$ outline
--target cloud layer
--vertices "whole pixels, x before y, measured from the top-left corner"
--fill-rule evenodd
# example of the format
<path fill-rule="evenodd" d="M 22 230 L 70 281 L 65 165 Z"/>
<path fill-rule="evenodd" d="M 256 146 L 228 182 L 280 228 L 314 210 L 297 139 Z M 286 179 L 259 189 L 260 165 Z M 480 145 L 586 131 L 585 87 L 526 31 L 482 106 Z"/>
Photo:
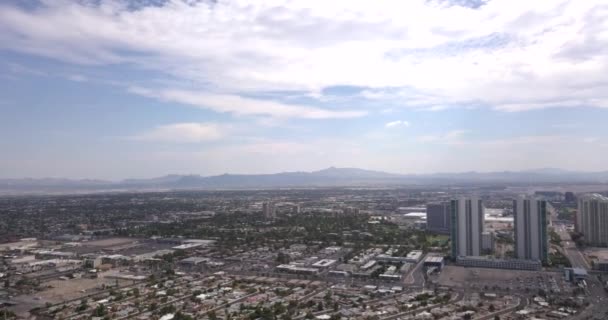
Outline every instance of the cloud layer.
<path fill-rule="evenodd" d="M 0 176 L 75 174 L 85 177 L 104 166 L 106 174 L 117 177 L 130 175 L 149 176 L 172 172 L 214 173 L 312 170 L 334 165 L 402 172 L 526 169 L 548 166 L 574 169 L 605 170 L 608 105 L 608 4 L 602 0 L 525 1 L 521 0 L 306 0 L 159 0 L 43 0 L 19 1 L 0 1 L 0 134 L 16 138 L 0 140 L 7 157 L 0 159 Z"/>
<path fill-rule="evenodd" d="M 171 124 L 159 126 L 147 132 L 131 137 L 131 139 L 140 141 L 163 142 L 190 143 L 206 142 L 223 138 L 227 130 L 219 125 L 211 123 L 174 123 L 176 124 Z"/>
<path fill-rule="evenodd" d="M 409 127 L 410 125 L 411 124 L 407 121 L 400 120 L 396 120 L 386 123 L 385 126 L 386 128 L 390 128 L 402 126 L 403 127 Z"/>
<path fill-rule="evenodd" d="M 137 6 L 109 0 L 77 2 L 58 0 L 44 1 L 30 10 L 0 5 L 0 44 L 2 48 L 88 65 L 126 64 L 163 72 L 216 93 L 232 93 L 298 90 L 314 93 L 328 87 L 345 85 L 369 88 L 370 92 L 384 92 L 383 98 L 399 100 L 402 105 L 437 109 L 467 105 L 488 106 L 505 112 L 554 107 L 608 107 L 608 5 L 599 1 L 526 1 L 498 0 L 478 2 L 413 0 L 347 1 L 297 1 L 281 0 L 239 1 L 167 1 L 155 6 Z M 305 113 L 311 118 L 325 118 L 333 116 L 319 109 Z M 278 105 L 270 104 L 261 106 L 272 110 Z"/>
<path fill-rule="evenodd" d="M 347 118 L 360 117 L 365 115 L 366 111 L 334 111 L 310 106 L 287 104 L 266 100 L 246 98 L 235 95 L 227 95 L 213 94 L 184 90 L 153 90 L 135 87 L 130 87 L 130 92 L 167 101 L 179 103 L 212 110 L 221 113 L 230 113 L 236 115 L 261 115 L 270 116 L 278 118 L 299 118 L 314 119 Z"/>

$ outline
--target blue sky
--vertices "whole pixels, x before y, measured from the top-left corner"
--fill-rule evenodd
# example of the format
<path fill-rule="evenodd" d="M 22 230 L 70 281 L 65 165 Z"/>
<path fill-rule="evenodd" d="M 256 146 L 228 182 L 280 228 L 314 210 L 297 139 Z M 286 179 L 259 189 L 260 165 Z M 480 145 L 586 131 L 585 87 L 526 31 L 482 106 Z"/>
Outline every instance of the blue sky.
<path fill-rule="evenodd" d="M 495 171 L 553 167 L 578 170 L 607 170 L 608 140 L 608 6 L 600 1 L 345 1 L 290 1 L 284 0 L 234 1 L 33 1 L 4 1 L 0 5 L 0 149 L 0 178 L 53 177 L 118 179 L 158 176 L 173 173 L 218 174 L 316 170 L 330 166 L 366 168 L 401 173 L 421 173 L 459 171 Z"/>

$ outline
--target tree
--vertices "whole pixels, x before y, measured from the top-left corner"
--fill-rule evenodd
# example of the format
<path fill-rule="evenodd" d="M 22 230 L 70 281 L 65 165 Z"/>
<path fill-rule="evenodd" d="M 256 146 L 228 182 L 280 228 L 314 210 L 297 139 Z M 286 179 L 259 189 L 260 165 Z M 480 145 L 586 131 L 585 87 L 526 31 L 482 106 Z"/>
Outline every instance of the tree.
<path fill-rule="evenodd" d="M 320 300 L 317 305 L 317 311 L 322 311 L 323 309 L 323 304 Z"/>
<path fill-rule="evenodd" d="M 95 310 L 93 312 L 92 316 L 97 317 L 103 317 L 106 315 L 107 311 L 104 305 L 105 304 L 99 304 Z"/>
<path fill-rule="evenodd" d="M 208 316 L 210 320 L 217 320 L 217 316 L 215 311 L 213 310 L 212 310 L 208 312 L 207 315 Z"/>
<path fill-rule="evenodd" d="M 280 302 L 275 302 L 275 303 L 273 306 L 274 313 L 275 315 L 279 315 L 285 312 L 286 311 L 286 307 Z"/>
<path fill-rule="evenodd" d="M 492 304 L 490 304 L 489 309 L 490 312 L 494 312 L 495 310 L 495 306 Z"/>
<path fill-rule="evenodd" d="M 193 320 L 193 318 L 191 316 L 187 315 L 184 314 L 179 311 L 176 313 L 175 314 L 173 320 Z"/>
<path fill-rule="evenodd" d="M 87 303 L 87 299 L 85 298 L 81 300 L 80 305 L 74 310 L 77 312 L 81 312 L 85 311 L 89 307 Z"/>
<path fill-rule="evenodd" d="M 176 309 L 177 308 L 173 305 L 167 305 L 160 309 L 160 314 L 164 315 L 165 314 L 170 314 L 175 313 Z"/>
<path fill-rule="evenodd" d="M 286 264 L 290 262 L 290 257 L 289 255 L 282 252 L 279 252 L 277 256 L 277 257 L 276 261 L 281 264 Z"/>

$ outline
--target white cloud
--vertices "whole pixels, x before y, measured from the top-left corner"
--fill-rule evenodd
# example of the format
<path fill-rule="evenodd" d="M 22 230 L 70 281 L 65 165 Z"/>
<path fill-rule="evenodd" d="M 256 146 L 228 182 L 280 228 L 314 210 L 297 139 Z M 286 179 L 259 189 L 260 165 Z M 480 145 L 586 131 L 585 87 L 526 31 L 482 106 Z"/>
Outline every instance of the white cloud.
<path fill-rule="evenodd" d="M 151 90 L 143 88 L 133 87 L 128 90 L 133 93 L 168 101 L 182 103 L 223 113 L 231 113 L 237 115 L 264 115 L 279 118 L 298 118 L 317 119 L 340 118 L 347 118 L 360 117 L 365 115 L 366 111 L 354 111 L 350 110 L 340 111 L 328 110 L 310 106 L 301 105 L 287 104 L 266 100 L 246 98 L 235 95 L 227 95 L 211 94 L 200 92 L 170 89 L 166 90 Z"/>
<path fill-rule="evenodd" d="M 417 139 L 418 142 L 427 143 L 431 142 L 435 143 L 454 144 L 463 144 L 462 138 L 469 130 L 453 130 L 442 134 L 431 135 L 427 135 L 419 136 Z"/>
<path fill-rule="evenodd" d="M 85 76 L 78 74 L 71 74 L 67 76 L 68 79 L 75 82 L 84 82 L 88 81 L 88 78 Z"/>
<path fill-rule="evenodd" d="M 385 124 L 385 127 L 388 128 L 396 127 L 400 126 L 405 127 L 409 127 L 410 125 L 411 124 L 407 121 L 399 120 L 395 120 L 397 121 L 392 121 Z"/>
<path fill-rule="evenodd" d="M 210 123 L 174 123 L 176 124 L 161 125 L 149 131 L 130 137 L 131 139 L 139 141 L 165 142 L 176 143 L 197 143 L 211 141 L 220 139 L 225 136 L 227 129 L 218 124 Z"/>
<path fill-rule="evenodd" d="M 0 48 L 49 57 L 73 63 L 99 65 L 119 63 L 164 72 L 180 80 L 222 92 L 301 90 L 318 94 L 323 88 L 340 85 L 360 86 L 373 89 L 398 88 L 398 94 L 370 90 L 366 95 L 369 99 L 393 99 L 404 105 L 425 108 L 457 107 L 470 104 L 493 107 L 504 112 L 555 107 L 605 107 L 608 96 L 608 48 L 608 6 L 602 1 L 549 1 L 493 0 L 476 9 L 426 0 L 332 1 L 314 0 L 297 2 L 278 0 L 189 2 L 174 0 L 161 5 L 133 9 L 119 1 L 81 2 L 58 0 L 43 2 L 44 6 L 28 11 L 6 5 L 0 6 Z M 324 112 L 310 112 L 313 118 L 325 118 Z"/>

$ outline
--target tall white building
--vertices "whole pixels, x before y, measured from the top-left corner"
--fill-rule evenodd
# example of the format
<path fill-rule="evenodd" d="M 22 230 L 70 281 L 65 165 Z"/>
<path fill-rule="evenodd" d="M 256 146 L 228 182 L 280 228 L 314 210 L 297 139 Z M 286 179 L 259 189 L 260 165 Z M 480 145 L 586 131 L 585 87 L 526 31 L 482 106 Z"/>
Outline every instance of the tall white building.
<path fill-rule="evenodd" d="M 263 203 L 263 213 L 265 218 L 268 219 L 274 219 L 275 217 L 275 207 L 273 202 L 269 201 Z"/>
<path fill-rule="evenodd" d="M 547 226 L 548 222 L 547 213 L 547 205 L 546 201 L 532 198 L 521 197 L 513 201 L 515 241 L 515 254 L 518 259 L 531 260 L 538 260 L 546 262 L 548 258 L 548 247 Z"/>
<path fill-rule="evenodd" d="M 595 246 L 608 246 L 608 197 L 597 194 L 590 194 L 579 197 L 578 202 L 578 211 L 577 211 L 575 227 L 577 232 L 582 233 L 585 241 L 588 245 Z"/>
<path fill-rule="evenodd" d="M 450 225 L 451 233 L 452 256 L 455 258 L 459 256 L 480 256 L 482 252 L 482 234 L 484 227 L 484 217 L 485 211 L 482 200 L 475 198 L 468 199 L 463 198 L 458 200 L 452 200 L 450 205 L 451 215 L 451 221 Z"/>

